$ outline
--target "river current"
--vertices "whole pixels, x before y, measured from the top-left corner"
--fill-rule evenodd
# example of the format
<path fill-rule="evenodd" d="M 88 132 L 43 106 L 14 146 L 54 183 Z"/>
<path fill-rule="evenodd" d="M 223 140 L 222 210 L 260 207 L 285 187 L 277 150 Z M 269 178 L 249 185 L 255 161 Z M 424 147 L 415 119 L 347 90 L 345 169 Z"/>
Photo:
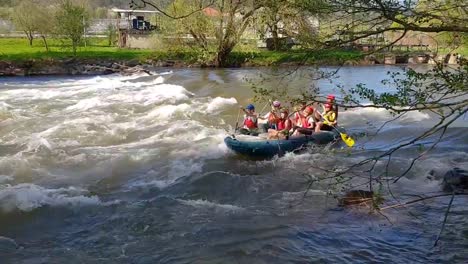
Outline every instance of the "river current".
<path fill-rule="evenodd" d="M 332 81 L 314 81 L 307 75 L 315 69 L 305 67 L 287 76 L 269 69 L 226 69 L 222 70 L 184 69 L 154 69 L 154 75 L 71 77 L 0 78 L 0 236 L 14 239 L 18 245 L 17 250 L 0 250 L 0 263 L 403 263 L 465 263 L 468 259 L 468 197 L 456 196 L 438 246 L 432 247 L 439 233 L 450 197 L 442 197 L 400 208 L 385 210 L 380 214 L 363 207 L 340 208 L 335 197 L 341 194 L 341 187 L 366 189 L 359 175 L 345 186 L 337 185 L 330 180 L 319 181 L 306 193 L 308 175 L 319 179 L 327 176 L 314 165 L 329 167 L 338 164 L 349 165 L 387 150 L 394 144 L 420 134 L 436 120 L 426 112 L 410 113 L 387 125 L 377 136 L 366 134 L 393 117 L 388 111 L 368 108 L 340 111 L 340 122 L 358 142 L 351 152 L 341 146 L 326 146 L 267 160 L 252 160 L 237 156 L 224 145 L 223 140 L 235 124 L 239 106 L 249 103 L 254 95 L 249 82 L 265 87 L 287 87 L 295 91 L 309 88 L 312 83 L 319 86 L 324 94 L 331 93 L 339 94 L 337 83 L 347 88 L 359 83 L 365 83 L 379 92 L 387 90 L 380 82 L 388 72 L 401 70 L 392 66 L 369 67 L 343 67 Z M 392 186 L 392 195 L 403 201 L 419 196 L 441 193 L 441 176 L 454 167 L 468 169 L 468 121 L 465 116 L 453 124 L 437 147 L 422 157 L 405 177 Z M 399 173 L 423 147 L 419 144 L 404 149 L 393 156 L 391 173 Z M 390 205 L 398 202 L 385 192 L 385 204 Z"/>

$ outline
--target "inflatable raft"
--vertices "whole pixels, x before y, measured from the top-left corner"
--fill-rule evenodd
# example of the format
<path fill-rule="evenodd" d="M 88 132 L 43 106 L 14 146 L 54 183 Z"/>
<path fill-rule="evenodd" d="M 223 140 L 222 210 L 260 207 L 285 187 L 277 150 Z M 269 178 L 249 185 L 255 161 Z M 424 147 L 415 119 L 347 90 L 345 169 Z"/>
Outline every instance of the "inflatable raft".
<path fill-rule="evenodd" d="M 276 155 L 281 156 L 288 152 L 298 151 L 305 148 L 310 144 L 314 144 L 321 145 L 333 142 L 340 138 L 340 133 L 336 131 L 323 131 L 309 135 L 295 136 L 288 139 L 281 140 L 275 139 L 268 139 L 263 135 L 258 136 L 236 135 L 229 136 L 224 139 L 224 141 L 228 148 L 239 154 L 254 157 L 272 157 Z"/>

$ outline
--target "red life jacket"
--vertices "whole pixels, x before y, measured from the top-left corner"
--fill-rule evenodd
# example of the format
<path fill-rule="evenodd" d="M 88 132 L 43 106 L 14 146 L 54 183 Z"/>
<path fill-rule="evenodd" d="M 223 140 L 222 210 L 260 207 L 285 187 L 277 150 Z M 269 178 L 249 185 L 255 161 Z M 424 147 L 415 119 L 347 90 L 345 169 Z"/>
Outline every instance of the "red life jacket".
<path fill-rule="evenodd" d="M 285 129 L 286 125 L 286 120 L 278 120 L 277 126 L 277 130 L 279 131 Z"/>
<path fill-rule="evenodd" d="M 308 119 L 313 117 L 313 114 L 309 115 L 310 116 L 305 116 L 300 113 L 301 112 L 296 112 L 295 118 L 295 122 L 298 126 L 299 125 L 304 128 L 310 128 L 311 126 L 308 121 L 310 120 Z"/>
<path fill-rule="evenodd" d="M 310 125 L 309 120 L 310 116 L 307 117 L 305 116 L 300 115 L 300 119 L 302 127 L 305 128 L 309 128 L 311 127 L 311 123 Z"/>
<path fill-rule="evenodd" d="M 244 120 L 244 126 L 245 126 L 249 129 L 253 129 L 258 128 L 257 122 L 254 122 L 251 117 L 246 117 Z"/>
<path fill-rule="evenodd" d="M 280 131 L 286 129 L 291 128 L 290 122 L 289 124 L 288 121 L 291 121 L 287 119 L 283 120 L 280 119 L 277 124 L 277 130 Z"/>

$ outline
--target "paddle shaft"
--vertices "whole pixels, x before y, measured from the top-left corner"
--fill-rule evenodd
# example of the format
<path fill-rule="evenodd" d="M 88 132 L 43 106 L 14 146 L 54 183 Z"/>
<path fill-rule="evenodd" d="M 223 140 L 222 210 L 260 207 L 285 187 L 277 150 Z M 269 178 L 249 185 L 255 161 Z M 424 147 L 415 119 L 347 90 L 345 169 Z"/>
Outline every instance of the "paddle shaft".
<path fill-rule="evenodd" d="M 238 110 L 237 121 L 236 122 L 235 129 L 234 133 L 236 133 L 238 129 L 238 125 L 240 114 L 241 109 Z"/>

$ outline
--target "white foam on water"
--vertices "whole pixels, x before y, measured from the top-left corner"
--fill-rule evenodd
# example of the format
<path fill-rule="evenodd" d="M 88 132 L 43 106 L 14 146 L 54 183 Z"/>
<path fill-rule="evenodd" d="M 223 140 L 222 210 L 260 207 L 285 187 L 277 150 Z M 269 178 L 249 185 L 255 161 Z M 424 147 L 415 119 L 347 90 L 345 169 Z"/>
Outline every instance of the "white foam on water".
<path fill-rule="evenodd" d="M 390 120 L 396 117 L 390 112 L 392 111 L 381 108 L 367 107 L 359 108 L 352 109 L 339 113 L 340 123 L 349 124 L 347 125 L 352 126 L 358 124 L 364 124 L 370 121 L 375 122 L 382 122 Z M 429 114 L 424 112 L 416 111 L 412 111 L 404 114 L 397 122 L 404 123 L 421 121 L 428 120 L 431 118 Z"/>
<path fill-rule="evenodd" d="M 129 189 L 142 188 L 146 188 L 155 187 L 159 189 L 163 189 L 171 185 L 176 181 L 172 180 L 154 180 L 142 179 L 138 179 L 140 180 L 133 181 L 126 185 Z"/>
<path fill-rule="evenodd" d="M 182 114 L 189 113 L 193 110 L 189 104 L 183 103 L 184 104 L 174 105 L 165 105 L 156 107 L 146 115 L 143 117 L 144 119 L 148 118 L 153 119 L 157 118 L 159 120 L 158 121 L 171 118 L 172 117 L 176 114 L 178 113 Z M 167 120 L 168 122 L 171 120 Z"/>
<path fill-rule="evenodd" d="M 113 94 L 109 95 L 106 99 L 118 103 L 127 103 L 132 104 L 139 103 L 145 105 L 168 103 L 175 104 L 179 102 L 184 100 L 188 100 L 193 94 L 189 92 L 183 87 L 178 85 L 163 84 L 149 86 L 143 89 L 132 91 L 134 90 L 123 90 Z"/>
<path fill-rule="evenodd" d="M 76 104 L 72 106 L 66 108 L 66 110 L 71 111 L 86 111 L 92 108 L 94 108 L 107 105 L 107 104 L 102 102 L 99 98 L 89 98 L 91 99 L 87 99 L 81 100 Z"/>
<path fill-rule="evenodd" d="M 5 111 L 10 109 L 13 108 L 12 106 L 4 102 L 0 102 L 0 109 L 1 111 Z"/>
<path fill-rule="evenodd" d="M 224 122 L 218 114 L 238 103 L 235 98 L 212 97 L 197 97 L 182 86 L 164 83 L 164 78 L 141 75 L 126 77 L 114 75 L 75 80 L 64 80 L 45 82 L 39 82 L 28 89 L 11 89 L 1 93 L 7 100 L 2 106 L 17 110 L 29 118 L 25 120 L 15 120 L 12 126 L 28 128 L 13 132 L 8 138 L 10 144 L 14 144 L 22 147 L 16 155 L 10 155 L 0 159 L 0 171 L 13 176 L 15 181 L 47 184 L 51 182 L 65 184 L 86 183 L 120 174 L 136 175 L 136 181 L 129 180 L 129 186 L 151 185 L 163 189 L 181 178 L 203 172 L 203 167 L 208 160 L 219 158 L 227 154 L 228 150 L 224 143 L 225 131 L 219 128 Z M 54 203 L 45 198 L 55 194 L 30 186 L 31 191 L 46 204 Z M 148 168 L 162 159 L 167 161 L 155 170 L 154 174 L 141 174 L 141 168 Z M 47 99 L 47 102 L 31 102 L 36 99 Z M 41 110 L 46 104 L 53 109 Z M 25 192 L 24 187 L 12 190 Z M 80 179 L 73 178 L 80 174 Z"/>
<path fill-rule="evenodd" d="M 215 97 L 206 107 L 206 113 L 210 115 L 217 114 L 223 110 L 225 110 L 227 107 L 235 105 L 238 103 L 236 99 L 235 98 L 231 98 Z"/>
<path fill-rule="evenodd" d="M 194 173 L 198 173 L 202 172 L 202 168 L 203 164 L 202 162 L 198 162 L 192 159 L 188 160 L 184 159 L 175 159 L 177 160 L 170 161 L 168 176 L 172 179 L 177 179 L 183 177 L 188 176 Z"/>
<path fill-rule="evenodd" d="M 5 175 L 0 175 L 0 184 L 2 184 L 8 182 L 13 181 L 13 177 Z"/>
<path fill-rule="evenodd" d="M 89 196 L 87 191 L 83 189 L 73 187 L 53 189 L 49 189 L 33 184 L 23 183 L 25 184 L 11 185 L 6 185 L 0 186 L 0 208 L 2 211 L 9 212 L 16 210 L 25 211 L 31 211 L 37 208 L 44 206 L 80 206 L 97 205 L 101 203 L 101 202 L 97 196 Z"/>
<path fill-rule="evenodd" d="M 229 204 L 223 204 L 207 201 L 209 200 L 203 200 L 199 199 L 195 200 L 189 200 L 177 199 L 180 203 L 197 208 L 205 209 L 209 209 L 220 210 L 230 212 L 236 212 L 245 211 L 245 208 Z"/>

